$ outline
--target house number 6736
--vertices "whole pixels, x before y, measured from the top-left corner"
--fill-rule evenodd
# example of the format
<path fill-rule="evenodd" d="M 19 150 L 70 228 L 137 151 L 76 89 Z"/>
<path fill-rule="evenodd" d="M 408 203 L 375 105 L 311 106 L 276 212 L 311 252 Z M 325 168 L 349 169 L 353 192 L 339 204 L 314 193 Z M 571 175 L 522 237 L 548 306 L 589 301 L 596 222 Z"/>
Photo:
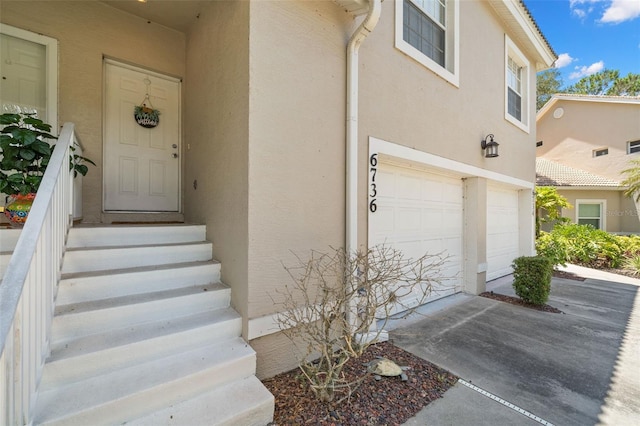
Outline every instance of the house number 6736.
<path fill-rule="evenodd" d="M 371 178 L 370 185 L 369 198 L 370 196 L 369 208 L 370 212 L 374 213 L 377 209 L 376 198 L 377 194 L 376 177 L 378 160 L 377 158 L 378 154 L 375 153 L 370 156 L 369 164 L 370 162 L 370 170 L 369 170 Z"/>

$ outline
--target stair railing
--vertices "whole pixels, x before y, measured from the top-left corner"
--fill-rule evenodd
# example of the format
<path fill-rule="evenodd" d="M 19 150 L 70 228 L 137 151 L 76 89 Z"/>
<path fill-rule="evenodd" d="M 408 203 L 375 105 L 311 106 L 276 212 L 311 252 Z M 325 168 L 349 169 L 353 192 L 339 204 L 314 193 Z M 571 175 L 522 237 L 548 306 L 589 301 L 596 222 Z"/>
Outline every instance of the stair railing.
<path fill-rule="evenodd" d="M 77 141 L 73 123 L 66 123 L 63 127 L 44 175 L 30 212 L 0 284 L 0 425 L 28 425 L 32 423 L 38 387 L 45 361 L 50 351 L 50 336 L 54 307 L 54 301 L 60 276 L 61 263 L 68 231 L 72 223 L 73 201 L 73 173 L 70 169 L 71 148 Z"/>

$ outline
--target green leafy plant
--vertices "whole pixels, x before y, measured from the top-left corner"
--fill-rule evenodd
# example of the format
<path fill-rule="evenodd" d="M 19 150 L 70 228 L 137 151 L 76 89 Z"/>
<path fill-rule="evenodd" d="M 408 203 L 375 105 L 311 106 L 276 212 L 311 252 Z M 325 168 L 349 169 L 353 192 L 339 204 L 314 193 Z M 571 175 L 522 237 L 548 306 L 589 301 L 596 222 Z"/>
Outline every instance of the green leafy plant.
<path fill-rule="evenodd" d="M 636 255 L 640 255 L 640 235 L 618 235 L 616 238 L 620 245 L 625 257 L 631 257 Z"/>
<path fill-rule="evenodd" d="M 640 275 L 640 255 L 638 254 L 637 254 L 625 259 L 623 263 L 623 268 L 628 271 L 633 275 L 636 276 Z"/>
<path fill-rule="evenodd" d="M 52 151 L 49 141 L 57 138 L 50 134 L 51 126 L 30 114 L 4 114 L 0 115 L 0 126 L 4 126 L 0 131 L 0 192 L 8 195 L 27 194 L 37 192 L 50 159 Z M 70 158 L 70 170 L 74 170 L 74 177 L 78 174 L 85 175 L 88 171 L 87 163 L 95 165 L 94 161 L 73 152 Z"/>
<path fill-rule="evenodd" d="M 0 119 L 0 125 L 5 126 L 0 132 L 0 153 L 2 157 L 0 161 L 0 191 L 9 195 L 35 193 L 40 185 L 45 170 L 51 155 L 51 147 L 47 140 L 56 138 L 50 133 L 51 126 L 36 118 L 29 115 L 13 114 L 1 114 Z"/>
<path fill-rule="evenodd" d="M 553 222 L 557 224 L 565 224 L 569 222 L 568 218 L 562 216 L 562 208 L 574 208 L 567 200 L 567 199 L 558 193 L 556 187 L 542 186 L 537 187 L 535 192 L 536 198 L 536 238 L 540 235 L 542 223 Z"/>
<path fill-rule="evenodd" d="M 570 243 L 569 239 L 559 233 L 547 232 L 541 231 L 540 235 L 536 240 L 535 244 L 536 248 L 536 252 L 540 255 L 550 259 L 554 267 L 561 265 L 564 266 L 571 260 L 570 251 L 571 253 Z"/>
<path fill-rule="evenodd" d="M 624 251 L 622 244 L 617 236 L 595 228 L 590 225 L 567 224 L 557 226 L 549 233 L 542 232 L 536 243 L 536 248 L 539 254 L 550 258 L 555 265 L 563 264 L 567 262 L 595 268 L 615 268 L 619 266 L 623 258 Z"/>
<path fill-rule="evenodd" d="M 542 305 L 546 303 L 549 297 L 553 266 L 552 261 L 544 256 L 535 256 L 529 257 L 523 256 L 514 259 L 513 264 L 514 272 L 513 274 L 514 278 L 513 287 L 516 293 L 523 301 L 538 305 Z"/>

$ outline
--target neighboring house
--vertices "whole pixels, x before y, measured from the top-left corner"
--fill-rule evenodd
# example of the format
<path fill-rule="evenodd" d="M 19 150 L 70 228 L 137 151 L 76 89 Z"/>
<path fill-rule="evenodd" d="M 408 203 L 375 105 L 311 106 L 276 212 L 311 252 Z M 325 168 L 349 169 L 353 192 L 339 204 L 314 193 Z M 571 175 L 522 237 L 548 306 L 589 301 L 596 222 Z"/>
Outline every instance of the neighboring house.
<path fill-rule="evenodd" d="M 3 1 L 0 6 L 3 36 L 30 40 L 34 58 L 41 47 L 47 97 L 36 107 L 53 123 L 74 122 L 86 155 L 98 164 L 83 180 L 83 222 L 180 221 L 204 224 L 216 258 L 222 263 L 222 281 L 231 287 L 231 305 L 242 315 L 242 335 L 258 353 L 258 376 L 267 377 L 295 366 L 289 344 L 274 325 L 279 293 L 290 279 L 283 267 L 313 249 L 346 246 L 350 251 L 383 243 L 401 249 L 409 256 L 445 250 L 451 257 L 445 273 L 455 278 L 431 299 L 458 292 L 481 293 L 487 280 L 510 273 L 513 258 L 534 253 L 535 111 L 536 72 L 550 67 L 556 57 L 521 0 L 469 1 L 340 1 L 68 2 Z M 132 107 L 148 101 L 161 111 L 162 134 L 153 139 L 132 121 Z M 498 158 L 486 158 L 480 142 L 491 142 L 490 134 L 500 144 Z M 357 28 L 372 4 L 366 30 Z M 348 47 L 349 40 L 356 31 L 361 35 Z"/>
<path fill-rule="evenodd" d="M 609 179 L 581 170 L 570 167 L 540 157 L 536 161 L 536 186 L 555 186 L 559 194 L 566 198 L 573 208 L 562 210 L 562 216 L 568 218 L 574 223 L 591 225 L 598 229 L 614 233 L 635 233 L 640 232 L 640 224 L 636 207 L 632 199 L 624 195 L 625 187 L 621 186 L 619 182 Z M 543 224 L 542 229 L 546 231 L 550 230 L 553 224 Z"/>
<path fill-rule="evenodd" d="M 640 98 L 558 94 L 553 96 L 537 114 L 537 137 L 543 144 L 537 148 L 537 184 L 554 186 L 574 206 L 574 210 L 564 211 L 563 215 L 578 223 L 589 223 L 600 229 L 620 233 L 640 233 L 640 224 L 637 207 L 633 200 L 623 195 L 624 188 L 619 184 L 625 177 L 622 171 L 630 167 L 629 160 L 637 158 L 640 148 Z"/>

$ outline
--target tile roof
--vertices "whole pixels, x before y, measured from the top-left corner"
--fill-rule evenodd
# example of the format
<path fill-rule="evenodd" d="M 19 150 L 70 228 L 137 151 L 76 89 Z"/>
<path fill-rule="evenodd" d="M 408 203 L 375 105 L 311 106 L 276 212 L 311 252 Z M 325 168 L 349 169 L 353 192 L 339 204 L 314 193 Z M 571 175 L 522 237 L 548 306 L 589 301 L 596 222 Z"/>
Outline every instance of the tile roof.
<path fill-rule="evenodd" d="M 533 25 L 542 39 L 543 39 L 546 44 L 548 48 L 556 58 L 556 60 L 558 56 L 557 54 L 540 28 L 537 22 L 523 0 L 520 0 L 520 3 L 523 8 L 526 12 Z"/>
<path fill-rule="evenodd" d="M 583 170 L 577 169 L 555 162 L 542 158 L 536 158 L 536 184 L 539 186 L 556 186 L 569 187 L 573 186 L 582 187 L 621 187 L 620 183 L 588 172 Z"/>

